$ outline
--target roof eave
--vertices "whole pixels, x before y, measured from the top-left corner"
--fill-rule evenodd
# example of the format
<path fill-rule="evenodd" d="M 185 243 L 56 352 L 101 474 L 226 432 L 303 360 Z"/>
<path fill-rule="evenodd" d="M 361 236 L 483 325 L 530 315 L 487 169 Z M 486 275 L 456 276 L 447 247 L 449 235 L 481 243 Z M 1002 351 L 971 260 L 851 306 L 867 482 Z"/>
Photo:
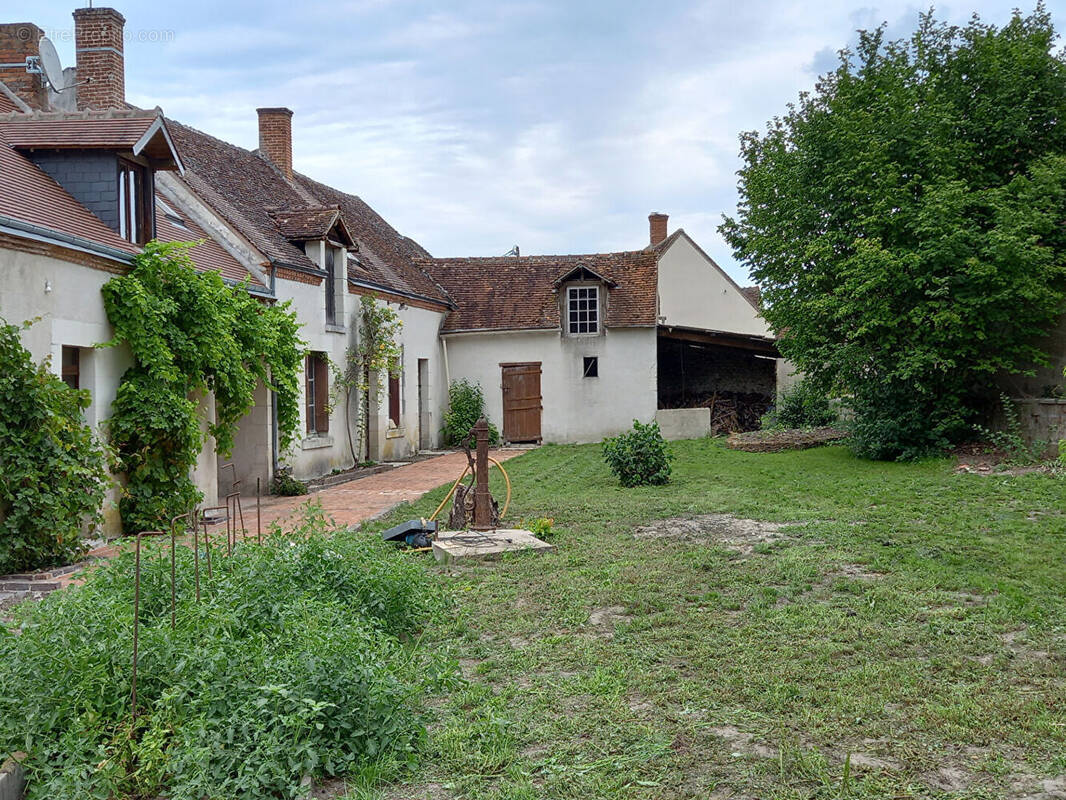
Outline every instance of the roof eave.
<path fill-rule="evenodd" d="M 6 233 L 92 254 L 127 265 L 131 264 L 136 254 L 87 239 L 58 231 L 4 215 L 0 215 L 0 232 Z"/>

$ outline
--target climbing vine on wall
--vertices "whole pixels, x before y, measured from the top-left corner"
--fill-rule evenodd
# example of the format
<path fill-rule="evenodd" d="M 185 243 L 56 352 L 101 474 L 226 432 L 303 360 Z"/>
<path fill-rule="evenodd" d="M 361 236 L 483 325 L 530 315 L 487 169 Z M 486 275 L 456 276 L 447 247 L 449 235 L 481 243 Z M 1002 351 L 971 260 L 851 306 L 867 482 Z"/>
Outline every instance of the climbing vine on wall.
<path fill-rule="evenodd" d="M 402 351 L 399 339 L 403 324 L 397 312 L 371 295 L 362 295 L 360 304 L 358 333 L 355 341 L 347 350 L 343 364 L 335 365 L 334 390 L 344 402 L 349 444 L 353 459 L 358 463 L 360 459 L 356 451 L 356 439 L 352 431 L 351 402 L 354 394 L 358 400 L 356 427 L 360 432 L 358 439 L 362 441 L 371 400 L 370 393 L 372 374 L 384 372 L 394 376 L 399 370 Z"/>
<path fill-rule="evenodd" d="M 189 510 L 202 498 L 189 476 L 205 440 L 201 426 L 203 399 L 211 392 L 215 401 L 214 419 L 206 421 L 220 453 L 230 453 L 238 421 L 252 408 L 258 380 L 276 392 L 279 445 L 283 451 L 291 444 L 299 419 L 299 371 L 305 347 L 298 335 L 299 324 L 288 303 L 268 305 L 252 297 L 243 286 L 229 287 L 216 272 L 197 273 L 185 251 L 192 245 L 152 242 L 136 257 L 131 272 L 108 282 L 103 289 L 105 308 L 116 333 L 109 345 L 128 344 L 136 361 L 123 377 L 113 408 L 109 434 L 128 482 L 119 506 L 127 533 L 157 528 L 174 516 Z"/>

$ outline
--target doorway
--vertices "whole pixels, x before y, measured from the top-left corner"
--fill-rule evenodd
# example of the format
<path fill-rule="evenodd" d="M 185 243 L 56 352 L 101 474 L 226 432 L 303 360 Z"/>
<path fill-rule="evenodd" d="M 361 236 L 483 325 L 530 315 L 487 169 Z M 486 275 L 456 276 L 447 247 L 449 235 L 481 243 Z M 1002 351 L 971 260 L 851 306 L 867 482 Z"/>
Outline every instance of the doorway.
<path fill-rule="evenodd" d="M 512 442 L 538 442 L 542 439 L 541 428 L 542 397 L 541 392 L 541 362 L 501 363 L 502 375 L 503 413 L 503 439 Z"/>

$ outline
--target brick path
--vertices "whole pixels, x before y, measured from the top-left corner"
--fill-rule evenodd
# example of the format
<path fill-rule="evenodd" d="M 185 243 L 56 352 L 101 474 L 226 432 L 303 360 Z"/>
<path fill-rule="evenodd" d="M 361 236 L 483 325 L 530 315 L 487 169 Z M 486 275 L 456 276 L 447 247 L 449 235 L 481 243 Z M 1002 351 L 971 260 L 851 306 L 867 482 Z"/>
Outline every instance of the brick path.
<path fill-rule="evenodd" d="M 284 522 L 298 515 L 300 507 L 309 500 L 317 500 L 327 515 L 333 518 L 338 526 L 348 527 L 382 514 L 404 501 L 413 501 L 443 484 L 453 482 L 467 464 L 465 453 L 457 452 L 426 459 L 348 482 L 324 488 L 304 496 L 290 497 L 268 496 L 262 499 L 262 525 L 264 534 L 272 521 Z M 43 594 L 81 581 L 82 564 L 40 573 L 0 577 L 0 619 L 6 606 L 14 602 L 31 597 L 38 600 Z M 254 496 L 242 499 L 245 526 L 251 536 L 255 536 L 256 516 Z M 121 550 L 117 543 L 94 548 L 87 556 L 91 560 L 115 557 Z M 490 451 L 491 456 L 501 462 L 527 452 L 528 448 L 510 448 Z M 214 525 L 210 530 L 215 535 L 225 532 L 225 522 Z"/>
<path fill-rule="evenodd" d="M 334 519 L 338 526 L 348 527 L 382 514 L 401 502 L 415 500 L 443 484 L 453 482 L 467 464 L 465 453 L 457 452 L 430 458 L 296 497 L 265 496 L 262 501 L 262 526 L 265 534 L 270 523 L 276 520 L 282 522 L 297 515 L 299 507 L 311 500 L 318 500 L 326 514 Z M 254 535 L 256 522 L 255 496 L 241 498 L 245 527 Z M 490 456 L 501 462 L 522 454 L 529 449 L 515 449 L 490 450 Z M 211 527 L 212 531 L 224 530 L 224 523 Z"/>

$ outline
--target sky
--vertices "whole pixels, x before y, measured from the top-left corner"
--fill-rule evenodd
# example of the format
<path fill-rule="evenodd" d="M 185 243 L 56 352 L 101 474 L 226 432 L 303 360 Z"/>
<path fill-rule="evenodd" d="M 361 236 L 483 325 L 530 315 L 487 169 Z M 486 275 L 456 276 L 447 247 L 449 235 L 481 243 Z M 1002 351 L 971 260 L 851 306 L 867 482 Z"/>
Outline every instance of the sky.
<path fill-rule="evenodd" d="M 692 0 L 456 0 L 452 2 L 405 0 L 188 0 L 165 4 L 152 0 L 114 0 L 126 20 L 126 99 L 143 107 L 161 106 L 168 116 L 249 149 L 257 147 L 257 106 L 286 106 L 293 109 L 294 167 L 302 173 L 362 197 L 404 235 L 412 236 L 435 256 L 500 256 L 517 244 L 525 255 L 633 250 L 647 245 L 649 212 L 669 213 L 671 231 L 682 226 L 737 282 L 750 282 L 717 230 L 723 215 L 736 213 L 739 133 L 762 128 L 837 63 L 837 51 L 856 41 L 855 30 L 887 23 L 890 38 L 908 35 L 927 6 L 894 1 L 867 6 L 844 0 L 720 2 Z M 64 67 L 74 65 L 72 4 L 61 0 L 38 0 L 3 21 L 34 21 L 54 41 Z M 964 24 L 975 11 L 986 21 L 1001 25 L 1009 19 L 1010 4 L 970 1 L 969 5 L 937 6 L 937 18 Z M 1066 0 L 1047 3 L 1057 25 L 1066 26 Z"/>

